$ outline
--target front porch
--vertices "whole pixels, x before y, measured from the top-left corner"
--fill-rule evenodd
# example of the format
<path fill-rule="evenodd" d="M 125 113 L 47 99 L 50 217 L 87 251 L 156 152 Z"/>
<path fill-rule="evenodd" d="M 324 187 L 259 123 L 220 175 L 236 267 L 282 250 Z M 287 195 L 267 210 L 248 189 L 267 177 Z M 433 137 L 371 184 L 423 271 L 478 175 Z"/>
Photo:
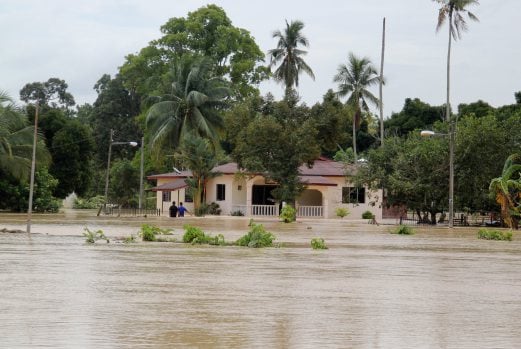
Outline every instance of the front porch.
<path fill-rule="evenodd" d="M 232 214 L 239 212 L 244 216 L 278 217 L 280 213 L 279 205 L 232 205 Z M 297 205 L 296 209 L 297 211 L 297 217 L 302 218 L 323 218 L 324 216 L 323 206 L 303 206 Z"/>

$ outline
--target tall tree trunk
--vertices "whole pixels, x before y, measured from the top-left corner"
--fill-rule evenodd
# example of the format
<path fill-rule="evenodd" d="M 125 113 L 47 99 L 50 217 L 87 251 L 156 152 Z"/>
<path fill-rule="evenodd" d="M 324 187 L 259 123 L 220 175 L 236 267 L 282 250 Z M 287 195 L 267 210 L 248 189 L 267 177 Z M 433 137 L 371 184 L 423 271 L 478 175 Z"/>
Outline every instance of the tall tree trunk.
<path fill-rule="evenodd" d="M 356 165 L 358 159 L 357 156 L 356 137 L 356 120 L 358 112 L 357 110 L 353 116 L 353 136 L 352 134 L 353 140 L 353 145 L 354 159 Z"/>
<path fill-rule="evenodd" d="M 385 41 L 385 26 L 386 20 L 384 16 L 383 20 L 382 43 L 381 56 L 380 75 L 379 90 L 380 124 L 380 140 L 381 144 L 380 144 L 383 148 L 384 142 L 384 130 L 383 107 L 383 77 L 384 63 Z"/>

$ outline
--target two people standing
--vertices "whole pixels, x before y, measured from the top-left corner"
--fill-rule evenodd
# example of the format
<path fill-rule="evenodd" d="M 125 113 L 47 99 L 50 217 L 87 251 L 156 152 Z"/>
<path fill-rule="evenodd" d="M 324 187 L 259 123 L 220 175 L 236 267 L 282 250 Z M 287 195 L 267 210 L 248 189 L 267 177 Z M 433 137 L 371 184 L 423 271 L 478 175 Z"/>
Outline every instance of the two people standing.
<path fill-rule="evenodd" d="M 176 202 L 174 201 L 173 200 L 172 204 L 169 209 L 170 217 L 184 217 L 185 212 L 186 213 L 191 213 L 184 207 L 182 202 L 180 202 L 179 207 L 176 206 Z"/>

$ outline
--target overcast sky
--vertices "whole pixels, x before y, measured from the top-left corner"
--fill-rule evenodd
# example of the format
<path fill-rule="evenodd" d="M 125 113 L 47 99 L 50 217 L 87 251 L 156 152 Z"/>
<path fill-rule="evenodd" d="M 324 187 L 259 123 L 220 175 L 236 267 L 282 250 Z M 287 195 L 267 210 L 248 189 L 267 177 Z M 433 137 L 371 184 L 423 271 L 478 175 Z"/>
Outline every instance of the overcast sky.
<path fill-rule="evenodd" d="M 339 64 L 345 63 L 349 52 L 369 57 L 378 69 L 380 64 L 382 18 L 386 17 L 386 46 L 384 74 L 388 82 L 384 89 L 385 116 L 400 111 L 406 98 L 417 97 L 431 104 L 444 104 L 446 83 L 447 27 L 435 33 L 438 4 L 430 0 L 391 0 L 255 1 L 224 0 L 212 2 L 224 8 L 233 25 L 249 30 L 264 53 L 275 46 L 277 41 L 271 37 L 274 30 L 284 28 L 286 20 L 302 20 L 305 25 L 303 33 L 311 42 L 306 60 L 315 73 L 316 82 L 304 75 L 300 80 L 299 94 L 309 106 L 319 101 L 328 89 L 336 89 L 333 79 Z M 0 88 L 15 98 L 19 98 L 19 90 L 27 83 L 57 77 L 65 80 L 78 103 L 94 103 L 96 96 L 93 86 L 104 73 L 115 74 L 124 61 L 125 55 L 137 52 L 152 40 L 160 37 L 159 27 L 172 17 L 186 17 L 187 13 L 207 4 L 205 0 L 0 0 L 0 31 L 2 35 L 2 47 L 0 55 Z M 521 0 L 480 0 L 480 5 L 470 9 L 481 21 L 469 23 L 469 31 L 453 45 L 451 103 L 455 105 L 483 99 L 494 106 L 514 103 L 514 92 L 521 90 Z M 262 93 L 271 92 L 278 97 L 282 96 L 283 86 L 272 83 L 262 83 Z"/>

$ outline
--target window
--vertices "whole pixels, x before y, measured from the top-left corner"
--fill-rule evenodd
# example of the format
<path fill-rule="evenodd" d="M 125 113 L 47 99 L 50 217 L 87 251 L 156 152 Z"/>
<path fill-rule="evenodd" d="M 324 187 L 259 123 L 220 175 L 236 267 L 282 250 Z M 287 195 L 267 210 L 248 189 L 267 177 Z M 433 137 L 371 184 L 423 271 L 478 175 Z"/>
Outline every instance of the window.
<path fill-rule="evenodd" d="M 193 197 L 192 188 L 188 187 L 186 187 L 185 192 L 185 202 L 189 202 L 192 203 L 193 201 Z"/>
<path fill-rule="evenodd" d="M 170 202 L 171 198 L 171 192 L 169 191 L 163 191 L 162 194 L 162 201 L 165 202 Z"/>
<path fill-rule="evenodd" d="M 365 203 L 365 188 L 359 187 L 343 187 L 342 190 L 342 203 Z"/>
<path fill-rule="evenodd" d="M 225 201 L 225 184 L 217 184 L 216 187 L 216 201 Z"/>

